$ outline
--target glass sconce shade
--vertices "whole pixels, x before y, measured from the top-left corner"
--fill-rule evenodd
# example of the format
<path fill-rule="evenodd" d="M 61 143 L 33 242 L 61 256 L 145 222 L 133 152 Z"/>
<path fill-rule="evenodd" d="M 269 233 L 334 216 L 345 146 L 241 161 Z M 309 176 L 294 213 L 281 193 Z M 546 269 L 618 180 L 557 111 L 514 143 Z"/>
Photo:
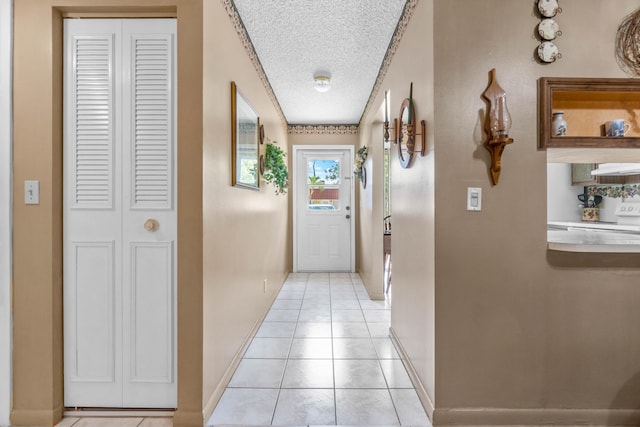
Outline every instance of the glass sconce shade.
<path fill-rule="evenodd" d="M 511 117 L 506 104 L 506 95 L 504 93 L 498 97 L 496 105 L 490 111 L 491 116 L 490 119 L 490 130 L 493 138 L 503 138 L 507 136 L 511 127 L 512 123 Z"/>

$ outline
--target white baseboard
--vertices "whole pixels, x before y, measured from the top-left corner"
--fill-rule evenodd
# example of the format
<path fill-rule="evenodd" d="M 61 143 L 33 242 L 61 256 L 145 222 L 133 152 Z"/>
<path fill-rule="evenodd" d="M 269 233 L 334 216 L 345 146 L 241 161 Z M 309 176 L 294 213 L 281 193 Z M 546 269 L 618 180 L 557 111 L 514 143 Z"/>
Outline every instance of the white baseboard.
<path fill-rule="evenodd" d="M 250 344 L 252 340 L 269 310 L 270 306 L 262 315 L 252 328 L 250 332 L 243 342 L 239 350 L 234 356 L 231 363 L 226 370 L 220 381 L 207 401 L 203 409 L 203 414 L 205 422 L 210 418 L 232 377 L 240 363 L 243 355 Z"/>
<path fill-rule="evenodd" d="M 245 352 L 261 325 L 278 295 L 279 291 L 274 294 L 273 299 L 267 308 L 258 319 L 253 326 L 251 330 L 234 356 L 230 365 L 229 365 L 220 381 L 207 401 L 203 409 L 203 416 L 206 423 L 210 418 L 232 377 L 240 363 Z M 281 283 L 281 287 L 286 280 L 288 273 L 287 273 Z"/>
<path fill-rule="evenodd" d="M 66 410 L 62 413 L 64 417 L 69 417 L 80 418 L 84 417 L 97 418 L 121 418 L 138 417 L 169 418 L 173 418 L 175 412 L 171 410 L 139 410 L 117 409 L 113 410 Z"/>
<path fill-rule="evenodd" d="M 433 422 L 434 412 L 435 408 L 433 402 L 426 389 L 422 383 L 413 365 L 404 348 L 398 338 L 393 328 L 390 328 L 390 337 L 395 347 L 398 352 L 410 378 L 416 392 L 422 404 L 429 419 Z"/>
<path fill-rule="evenodd" d="M 640 426 L 640 410 L 590 409 L 518 409 L 496 408 L 439 408 L 434 411 L 434 426 L 489 426 L 493 425 L 506 426 L 611 426 Z"/>
<path fill-rule="evenodd" d="M 536 426 L 589 426 L 593 427 L 616 426 L 640 426 L 640 409 L 550 409 L 542 408 L 520 409 L 496 408 L 435 408 L 432 400 L 419 378 L 415 369 L 394 330 L 390 327 L 390 336 L 403 362 L 425 411 L 431 420 L 434 426 L 480 427 L 493 426 L 513 427 Z"/>

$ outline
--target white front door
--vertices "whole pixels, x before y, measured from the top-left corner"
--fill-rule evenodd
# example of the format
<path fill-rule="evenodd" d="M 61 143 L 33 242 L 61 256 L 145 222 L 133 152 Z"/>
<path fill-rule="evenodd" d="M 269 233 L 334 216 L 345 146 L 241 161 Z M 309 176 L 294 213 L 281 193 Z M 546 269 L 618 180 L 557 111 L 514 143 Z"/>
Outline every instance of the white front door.
<path fill-rule="evenodd" d="M 175 66 L 176 22 L 172 19 L 119 20 L 65 19 L 64 182 L 64 349 L 65 407 L 108 407 L 175 408 L 177 404 L 176 371 L 176 241 L 177 237 L 176 198 Z"/>
<path fill-rule="evenodd" d="M 294 168 L 294 271 L 338 271 L 351 272 L 355 269 L 354 244 L 354 235 L 352 203 L 353 181 L 352 177 L 353 151 L 352 147 L 312 147 L 294 146 L 295 163 Z"/>

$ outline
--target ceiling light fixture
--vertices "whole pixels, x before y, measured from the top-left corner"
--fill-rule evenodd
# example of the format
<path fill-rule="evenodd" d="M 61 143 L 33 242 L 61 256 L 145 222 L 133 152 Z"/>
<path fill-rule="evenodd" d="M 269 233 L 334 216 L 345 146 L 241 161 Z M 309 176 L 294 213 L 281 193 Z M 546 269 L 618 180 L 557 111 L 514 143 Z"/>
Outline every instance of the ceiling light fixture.
<path fill-rule="evenodd" d="M 315 89 L 319 92 L 327 92 L 330 88 L 331 77 L 329 73 L 323 72 L 319 72 L 314 75 Z"/>

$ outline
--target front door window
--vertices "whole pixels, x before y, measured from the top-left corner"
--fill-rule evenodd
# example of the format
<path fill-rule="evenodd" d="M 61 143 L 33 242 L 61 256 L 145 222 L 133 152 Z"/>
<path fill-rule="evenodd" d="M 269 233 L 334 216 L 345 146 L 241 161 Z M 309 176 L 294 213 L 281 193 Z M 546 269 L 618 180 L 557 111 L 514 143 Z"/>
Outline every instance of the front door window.
<path fill-rule="evenodd" d="M 308 162 L 307 180 L 308 192 L 308 199 L 307 208 L 309 211 L 326 212 L 333 212 L 341 209 L 340 202 L 341 165 L 339 160 L 310 159 Z"/>

